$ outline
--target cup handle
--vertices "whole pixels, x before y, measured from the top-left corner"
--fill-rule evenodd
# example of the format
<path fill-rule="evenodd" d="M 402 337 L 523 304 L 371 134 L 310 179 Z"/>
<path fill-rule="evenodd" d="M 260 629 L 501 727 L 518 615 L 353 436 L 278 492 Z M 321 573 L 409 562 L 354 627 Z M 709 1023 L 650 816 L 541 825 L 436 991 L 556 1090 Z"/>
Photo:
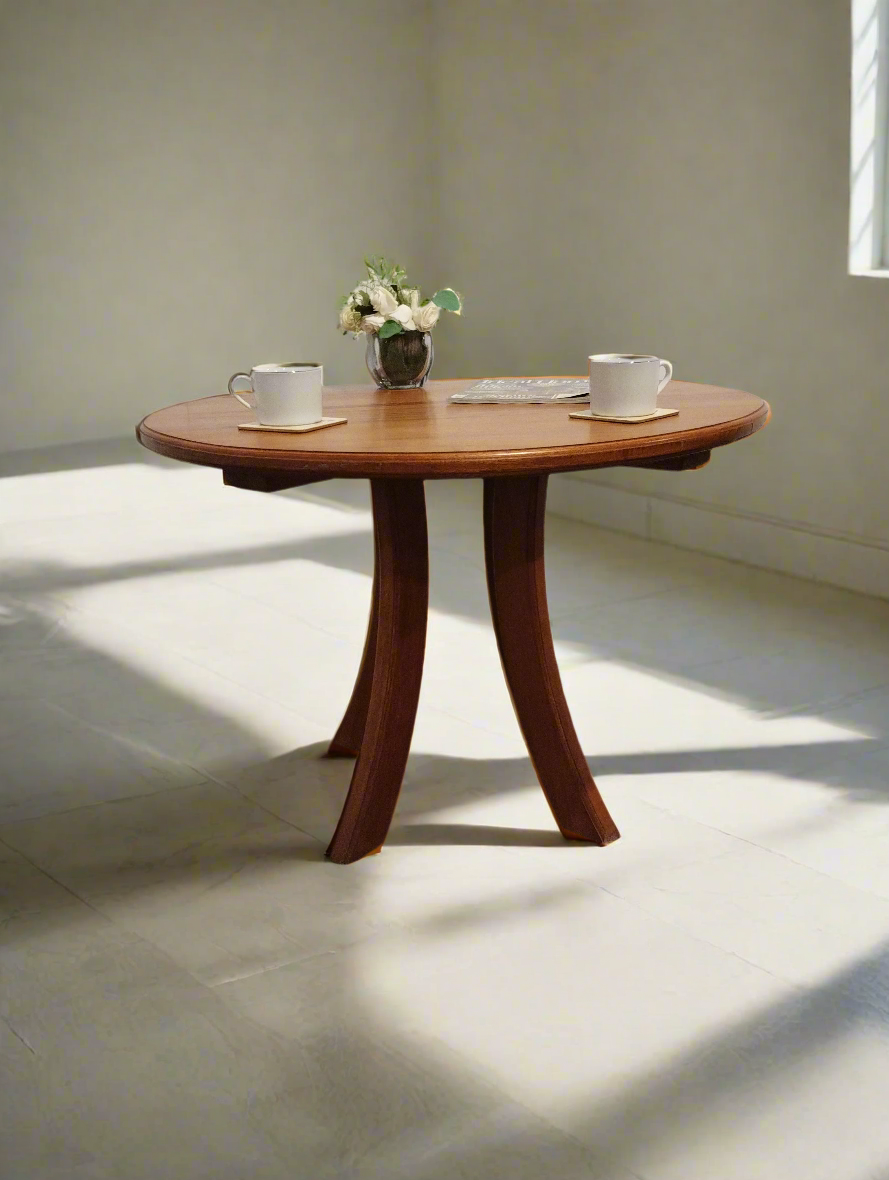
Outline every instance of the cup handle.
<path fill-rule="evenodd" d="M 252 384 L 250 374 L 241 372 L 233 374 L 228 383 L 228 392 L 232 395 L 247 408 L 252 410 L 255 408 L 247 400 L 232 388 L 234 382 L 239 379 L 243 379 L 250 383 L 252 388 Z"/>
<path fill-rule="evenodd" d="M 665 375 L 660 379 L 657 392 L 660 393 L 670 381 L 672 377 L 673 369 L 672 363 L 661 358 L 660 362 L 661 368 L 665 371 Z"/>

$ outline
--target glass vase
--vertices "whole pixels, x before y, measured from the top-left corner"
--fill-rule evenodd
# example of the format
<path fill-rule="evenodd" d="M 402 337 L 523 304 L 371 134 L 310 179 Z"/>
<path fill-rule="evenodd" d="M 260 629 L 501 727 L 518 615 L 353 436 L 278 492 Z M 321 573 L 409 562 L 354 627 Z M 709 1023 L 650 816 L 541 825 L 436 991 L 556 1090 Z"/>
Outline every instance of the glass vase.
<path fill-rule="evenodd" d="M 434 356 L 431 332 L 408 331 L 383 339 L 376 333 L 367 333 L 366 363 L 372 378 L 379 388 L 396 390 L 420 388 L 424 385 L 432 365 Z"/>

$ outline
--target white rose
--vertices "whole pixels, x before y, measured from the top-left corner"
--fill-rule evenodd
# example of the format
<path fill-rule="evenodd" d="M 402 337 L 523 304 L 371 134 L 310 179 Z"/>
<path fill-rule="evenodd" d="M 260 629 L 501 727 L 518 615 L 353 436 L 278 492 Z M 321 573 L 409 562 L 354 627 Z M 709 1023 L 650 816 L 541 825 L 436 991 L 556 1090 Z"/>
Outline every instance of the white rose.
<path fill-rule="evenodd" d="M 373 314 L 362 317 L 360 323 L 359 330 L 369 334 L 377 332 L 386 320 L 385 316 L 381 314 Z"/>
<path fill-rule="evenodd" d="M 369 305 L 371 303 L 370 294 L 375 285 L 367 281 L 363 281 L 356 286 L 353 290 L 350 297 L 357 307 Z"/>
<path fill-rule="evenodd" d="M 352 304 L 347 304 L 340 310 L 339 321 L 339 326 L 344 331 L 357 332 L 361 330 L 361 324 L 362 318 L 360 312 Z"/>
<path fill-rule="evenodd" d="M 424 332 L 431 330 L 438 320 L 440 313 L 440 308 L 435 304 L 431 302 L 419 308 L 414 314 L 414 319 L 417 329 Z"/>
<path fill-rule="evenodd" d="M 406 331 L 411 331 L 416 330 L 414 321 L 410 307 L 404 304 L 399 304 L 389 314 L 388 318 L 396 321 L 402 325 Z"/>
<path fill-rule="evenodd" d="M 370 290 L 370 300 L 376 312 L 381 314 L 385 317 L 390 317 L 398 305 L 396 298 L 386 287 L 379 285 Z"/>
<path fill-rule="evenodd" d="M 415 320 L 420 307 L 420 294 L 419 289 L 412 289 L 409 293 L 409 301 L 412 314 Z"/>

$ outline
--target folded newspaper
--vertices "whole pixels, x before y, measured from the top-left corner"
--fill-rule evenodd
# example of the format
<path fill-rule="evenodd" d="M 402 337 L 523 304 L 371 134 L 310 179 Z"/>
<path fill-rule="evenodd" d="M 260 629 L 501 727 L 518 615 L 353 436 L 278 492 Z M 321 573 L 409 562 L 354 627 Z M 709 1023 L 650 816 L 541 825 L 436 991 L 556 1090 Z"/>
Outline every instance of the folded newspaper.
<path fill-rule="evenodd" d="M 589 380 L 585 377 L 527 377 L 523 378 L 488 378 L 479 381 L 464 391 L 451 395 L 449 401 L 457 403 L 539 403 L 569 401 L 573 403 L 587 402 L 589 398 Z"/>

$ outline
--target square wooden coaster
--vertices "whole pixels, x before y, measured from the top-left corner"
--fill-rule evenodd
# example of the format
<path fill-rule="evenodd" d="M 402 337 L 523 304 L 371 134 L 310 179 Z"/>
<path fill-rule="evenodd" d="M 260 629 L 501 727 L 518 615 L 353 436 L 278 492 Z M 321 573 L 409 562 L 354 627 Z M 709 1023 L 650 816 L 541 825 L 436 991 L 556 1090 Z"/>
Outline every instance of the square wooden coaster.
<path fill-rule="evenodd" d="M 303 433 L 310 432 L 339 424 L 347 423 L 347 418 L 331 417 L 324 417 L 316 422 L 300 425 L 284 426 L 253 423 L 245 423 L 237 425 L 239 430 L 293 433 Z"/>
<path fill-rule="evenodd" d="M 640 416 L 620 416 L 602 415 L 589 411 L 570 413 L 569 417 L 574 419 L 621 423 L 642 423 L 679 414 L 679 409 L 664 407 L 656 410 L 652 413 Z"/>

